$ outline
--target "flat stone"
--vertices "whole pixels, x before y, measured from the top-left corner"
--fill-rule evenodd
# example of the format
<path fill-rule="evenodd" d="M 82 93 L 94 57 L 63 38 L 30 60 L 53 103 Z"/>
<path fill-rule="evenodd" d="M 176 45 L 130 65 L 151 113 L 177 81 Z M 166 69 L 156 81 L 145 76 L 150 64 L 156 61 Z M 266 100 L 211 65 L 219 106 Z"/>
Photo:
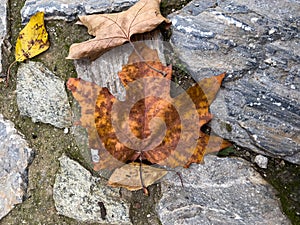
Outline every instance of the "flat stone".
<path fill-rule="evenodd" d="M 6 0 L 0 0 L 0 73 L 2 73 L 3 68 L 3 49 L 6 49 L 4 41 L 7 35 L 8 30 L 7 23 L 7 5 L 8 1 Z M 7 54 L 4 52 L 4 53 L 6 56 Z"/>
<path fill-rule="evenodd" d="M 89 171 L 88 171 L 77 162 L 63 155 L 60 159 L 60 170 L 56 177 L 53 192 L 53 197 L 55 202 L 55 206 L 59 214 L 85 222 L 96 222 L 100 224 L 114 224 L 127 225 L 131 224 L 129 216 L 129 203 L 121 198 L 119 192 L 119 188 L 111 188 L 105 185 L 106 182 L 100 181 L 100 179 L 92 176 Z"/>
<path fill-rule="evenodd" d="M 21 115 L 31 117 L 33 122 L 40 122 L 52 124 L 54 126 L 60 128 L 70 127 L 72 123 L 71 109 L 68 100 L 67 94 L 65 90 L 64 81 L 57 77 L 41 63 L 29 61 L 28 63 L 22 63 L 18 69 L 17 76 L 17 102 Z"/>
<path fill-rule="evenodd" d="M 22 21 L 24 23 L 28 21 L 31 16 L 40 11 L 45 11 L 45 19 L 60 19 L 70 21 L 77 19 L 78 15 L 82 15 L 100 13 L 106 13 L 117 12 L 122 11 L 128 8 L 139 0 L 104 0 L 100 1 L 96 0 L 27 0 L 24 6 L 21 11 Z"/>
<path fill-rule="evenodd" d="M 184 224 L 199 224 L 203 225 L 220 224 L 229 224 L 233 225 L 248 224 L 277 224 L 286 225 L 291 224 L 287 218 L 281 211 L 279 200 L 277 198 L 274 189 L 252 168 L 250 163 L 242 159 L 236 158 L 221 158 L 211 155 L 205 156 L 205 165 L 194 164 L 188 169 L 179 169 L 183 180 L 184 187 L 182 187 L 178 174 L 170 172 L 162 182 L 162 197 L 157 206 L 157 212 L 163 225 Z"/>
<path fill-rule="evenodd" d="M 28 178 L 27 173 L 27 168 L 33 157 L 33 151 L 29 147 L 26 141 L 20 133 L 14 128 L 14 124 L 10 121 L 4 119 L 1 113 L 0 116 L 0 219 L 6 215 L 18 204 L 23 202 L 23 198 L 26 193 L 27 187 Z"/>
<path fill-rule="evenodd" d="M 169 15 L 173 25 L 173 33 L 171 37 L 172 47 L 195 80 L 225 72 L 228 74 L 216 99 L 211 106 L 211 111 L 214 115 L 214 119 L 211 124 L 212 128 L 218 135 L 231 141 L 242 147 L 250 149 L 264 155 L 282 158 L 294 163 L 300 164 L 300 141 L 299 137 L 300 127 L 300 45 L 299 30 L 300 4 L 291 0 L 258 1 L 226 0 L 215 6 L 215 1 L 209 0 L 195 0 L 180 11 Z"/>

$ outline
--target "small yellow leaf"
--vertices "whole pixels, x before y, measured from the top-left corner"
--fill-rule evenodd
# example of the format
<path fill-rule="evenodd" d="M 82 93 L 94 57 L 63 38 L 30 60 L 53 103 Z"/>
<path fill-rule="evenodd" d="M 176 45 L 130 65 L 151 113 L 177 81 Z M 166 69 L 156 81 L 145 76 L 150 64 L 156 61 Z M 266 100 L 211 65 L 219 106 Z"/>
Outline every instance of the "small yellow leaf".
<path fill-rule="evenodd" d="M 20 32 L 16 43 L 15 54 L 16 61 L 20 62 L 33 57 L 45 51 L 49 48 L 50 44 L 48 40 L 48 34 L 44 25 L 44 14 L 43 12 L 39 12 L 37 13 L 31 17 L 29 22 Z"/>
<path fill-rule="evenodd" d="M 123 187 L 131 191 L 142 189 L 142 186 L 140 177 L 139 172 L 140 174 L 140 164 L 138 163 L 129 163 L 131 164 L 126 164 L 123 166 L 115 170 L 109 179 L 108 184 L 109 185 L 113 187 Z M 150 186 L 152 184 L 160 179 L 167 174 L 167 171 L 163 169 L 155 168 L 155 167 L 142 164 L 142 173 L 143 181 L 146 187 Z"/>

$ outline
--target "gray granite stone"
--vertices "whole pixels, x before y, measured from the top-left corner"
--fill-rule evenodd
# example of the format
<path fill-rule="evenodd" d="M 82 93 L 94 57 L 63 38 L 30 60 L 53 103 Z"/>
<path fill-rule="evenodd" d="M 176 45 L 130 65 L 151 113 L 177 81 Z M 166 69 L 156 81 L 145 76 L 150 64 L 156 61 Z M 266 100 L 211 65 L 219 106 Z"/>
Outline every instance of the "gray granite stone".
<path fill-rule="evenodd" d="M 63 155 L 60 159 L 60 170 L 56 177 L 53 192 L 53 196 L 56 208 L 59 214 L 85 222 L 96 222 L 100 224 L 114 224 L 127 225 L 131 224 L 129 217 L 129 203 L 120 197 L 119 188 L 111 188 L 97 178 L 92 176 L 89 172 L 78 163 Z M 106 212 L 106 216 L 104 212 L 104 208 Z"/>
<path fill-rule="evenodd" d="M 21 11 L 22 19 L 23 23 L 27 22 L 32 15 L 39 11 L 45 11 L 45 19 L 60 19 L 70 21 L 77 19 L 77 15 L 82 15 L 98 13 L 103 13 L 118 12 L 126 9 L 133 5 L 138 0 L 103 0 L 101 1 L 95 0 L 38 0 L 27 0 L 24 6 Z"/>
<path fill-rule="evenodd" d="M 205 156 L 205 165 L 199 165 L 194 164 L 188 169 L 179 169 L 183 180 L 184 188 L 182 188 L 181 183 L 176 173 L 169 173 L 166 178 L 162 181 L 162 197 L 157 206 L 157 212 L 163 225 L 186 224 L 193 224 L 210 225 L 214 224 L 223 225 L 243 225 L 250 224 L 263 225 L 267 224 L 286 225 L 291 224 L 287 218 L 281 211 L 279 201 L 276 196 L 273 188 L 252 168 L 250 163 L 238 158 L 219 158 L 213 155 Z"/>
<path fill-rule="evenodd" d="M 18 69 L 17 76 L 17 102 L 21 115 L 23 115 L 31 117 L 33 122 L 40 122 L 52 124 L 54 126 L 60 128 L 70 127 L 72 123 L 71 109 L 68 100 L 67 94 L 65 90 L 64 82 L 47 69 L 42 63 L 29 61 L 28 63 L 22 63 Z"/>
<path fill-rule="evenodd" d="M 0 0 L 0 73 L 2 72 L 3 68 L 3 49 L 5 49 L 5 43 L 4 41 L 7 35 L 8 28 L 7 25 L 7 5 L 8 1 L 6 0 Z"/>
<path fill-rule="evenodd" d="M 14 124 L 10 121 L 4 119 L 0 113 L 0 219 L 9 213 L 14 207 L 16 205 L 23 202 L 23 198 L 26 193 L 27 185 L 27 170 L 28 164 L 32 161 L 33 155 L 33 151 L 29 147 L 26 141 L 20 133 L 14 128 Z"/>
<path fill-rule="evenodd" d="M 219 135 L 241 146 L 255 151 L 261 154 L 285 159 L 291 162 L 300 164 L 300 114 L 300 39 L 299 35 L 300 13 L 300 6 L 299 1 L 287 0 L 265 0 L 259 1 L 249 0 L 245 1 L 239 0 L 218 1 L 206 0 L 194 0 L 182 10 L 169 16 L 173 24 L 173 33 L 171 39 L 172 47 L 188 70 L 196 80 L 224 72 L 228 73 L 217 98 L 211 106 L 211 110 L 215 117 L 211 125 L 214 131 Z"/>

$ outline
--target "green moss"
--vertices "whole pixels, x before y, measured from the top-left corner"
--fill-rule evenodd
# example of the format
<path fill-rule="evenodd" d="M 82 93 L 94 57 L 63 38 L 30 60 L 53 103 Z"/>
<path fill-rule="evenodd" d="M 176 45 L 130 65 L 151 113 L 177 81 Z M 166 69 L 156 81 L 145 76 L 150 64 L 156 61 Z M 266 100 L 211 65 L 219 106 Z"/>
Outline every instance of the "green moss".
<path fill-rule="evenodd" d="M 222 157 L 227 157 L 233 155 L 237 154 L 236 153 L 236 148 L 233 146 L 231 146 L 222 150 L 217 153 L 217 156 Z"/>
<path fill-rule="evenodd" d="M 226 123 L 225 128 L 226 126 L 226 130 L 229 132 L 232 132 L 232 126 L 230 124 Z"/>
<path fill-rule="evenodd" d="M 283 166 L 282 163 L 284 161 L 274 160 L 276 159 L 269 161 L 268 169 L 264 171 L 265 177 L 268 182 L 273 186 L 274 186 L 278 193 L 282 206 L 284 212 L 292 222 L 292 224 L 296 225 L 300 224 L 300 191 L 299 193 L 300 187 L 300 166 L 285 162 Z"/>

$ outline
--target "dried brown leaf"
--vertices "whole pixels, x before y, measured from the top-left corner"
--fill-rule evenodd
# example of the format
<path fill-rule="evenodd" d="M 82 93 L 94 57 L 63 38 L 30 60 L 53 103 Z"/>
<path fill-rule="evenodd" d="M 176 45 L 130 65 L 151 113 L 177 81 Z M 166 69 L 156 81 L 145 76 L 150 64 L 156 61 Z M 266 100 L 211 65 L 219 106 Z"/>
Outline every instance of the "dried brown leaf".
<path fill-rule="evenodd" d="M 143 175 L 143 181 L 146 188 L 160 179 L 167 174 L 167 171 L 163 169 L 157 168 L 143 164 L 142 163 L 142 168 L 140 172 L 140 165 L 139 163 L 129 163 L 131 164 L 126 164 L 121 167 L 116 169 L 110 177 L 108 182 L 108 186 L 109 185 L 113 187 L 123 187 L 131 191 L 133 191 L 138 190 L 143 188 L 140 177 L 140 173 L 141 171 Z"/>
<path fill-rule="evenodd" d="M 169 20 L 163 17 L 160 13 L 160 0 L 141 0 L 127 10 L 119 13 L 103 14 L 99 14 L 84 16 L 80 16 L 79 18 L 82 24 L 88 28 L 88 33 L 91 35 L 96 36 L 95 38 L 81 43 L 76 43 L 71 45 L 68 57 L 68 59 L 88 58 L 92 60 L 97 58 L 107 50 L 120 45 L 126 42 L 128 42 L 133 34 L 145 33 L 154 29 L 163 22 L 170 24 Z"/>

